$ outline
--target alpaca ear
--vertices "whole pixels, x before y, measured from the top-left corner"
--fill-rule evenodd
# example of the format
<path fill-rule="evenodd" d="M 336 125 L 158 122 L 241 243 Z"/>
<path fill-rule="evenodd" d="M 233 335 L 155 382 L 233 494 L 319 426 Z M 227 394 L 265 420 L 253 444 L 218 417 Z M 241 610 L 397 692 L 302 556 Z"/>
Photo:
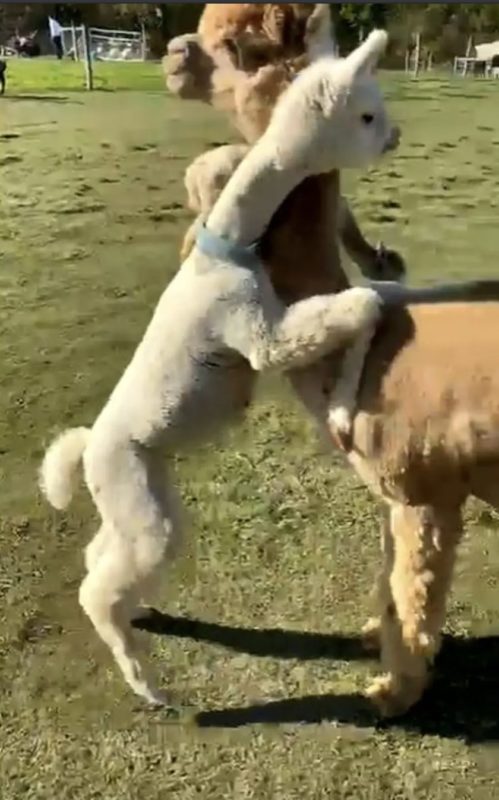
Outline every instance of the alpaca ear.
<path fill-rule="evenodd" d="M 306 53 L 310 61 L 312 62 L 324 56 L 332 56 L 336 55 L 336 44 L 334 36 L 330 10 L 328 4 L 319 3 L 315 5 L 314 10 L 307 20 L 304 38 Z"/>
<path fill-rule="evenodd" d="M 375 68 L 379 60 L 384 53 L 388 42 L 388 36 L 385 30 L 373 30 L 363 43 L 346 58 L 346 63 L 351 70 L 353 76 L 363 73 L 372 72 Z"/>

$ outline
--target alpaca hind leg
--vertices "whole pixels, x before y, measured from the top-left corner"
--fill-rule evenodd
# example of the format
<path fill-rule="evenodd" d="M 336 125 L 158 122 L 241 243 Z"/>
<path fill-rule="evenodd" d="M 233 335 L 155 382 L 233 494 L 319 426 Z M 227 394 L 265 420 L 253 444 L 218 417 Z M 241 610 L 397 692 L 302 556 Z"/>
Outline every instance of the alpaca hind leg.
<path fill-rule="evenodd" d="M 112 562 L 112 558 L 101 557 L 97 568 L 88 574 L 81 585 L 79 597 L 81 606 L 91 621 L 96 631 L 104 643 L 108 645 L 126 681 L 135 693 L 152 705 L 160 705 L 166 703 L 166 696 L 156 688 L 151 676 L 142 661 L 138 638 L 129 623 L 129 616 L 134 605 L 136 596 L 133 590 L 126 590 L 113 573 L 115 566 Z"/>
<path fill-rule="evenodd" d="M 106 549 L 110 534 L 110 530 L 103 525 L 102 524 L 94 537 L 86 547 L 84 553 L 84 559 L 87 572 L 93 571 L 99 559 Z"/>
<path fill-rule="evenodd" d="M 145 665 L 139 644 L 140 637 L 131 625 L 131 619 L 141 597 L 150 587 L 165 560 L 173 555 L 179 543 L 178 510 L 171 505 L 173 490 L 164 484 L 164 470 L 158 470 L 157 461 L 148 454 L 136 452 L 130 448 L 113 454 L 107 466 L 113 483 L 104 482 L 100 463 L 86 463 L 87 480 L 104 520 L 103 526 L 107 533 L 106 541 L 96 560 L 89 559 L 90 569 L 80 588 L 80 603 L 100 637 L 109 647 L 127 682 L 135 693 L 154 705 L 166 703 L 166 696 L 157 689 Z"/>
<path fill-rule="evenodd" d="M 388 509 L 383 509 L 383 517 L 380 536 L 381 542 L 382 566 L 375 580 L 372 592 L 372 597 L 376 611 L 376 615 L 369 618 L 362 629 L 363 643 L 366 650 L 371 652 L 379 651 L 381 644 L 381 621 L 388 608 L 393 601 L 390 583 L 390 577 L 393 567 L 394 550 L 393 541 L 390 530 L 390 514 Z"/>
<path fill-rule="evenodd" d="M 456 550 L 462 530 L 460 507 L 437 508 L 428 506 L 416 507 L 397 505 L 391 509 L 390 529 L 393 539 L 394 555 L 389 584 L 393 600 L 383 612 L 381 631 L 381 658 L 386 674 L 378 678 L 368 690 L 368 694 L 384 716 L 392 716 L 404 713 L 420 699 L 430 679 L 429 668 L 440 646 L 440 632 L 444 621 L 446 597 L 451 582 Z"/>
<path fill-rule="evenodd" d="M 163 462 L 162 461 L 154 471 L 156 485 L 154 489 L 156 496 L 158 496 L 172 527 L 173 534 L 169 541 L 166 562 L 170 564 L 178 558 L 184 548 L 185 528 L 185 518 L 180 497 L 175 487 L 169 479 Z M 130 621 L 134 622 L 147 619 L 154 611 L 153 605 L 157 601 L 164 575 L 164 569 L 156 569 L 153 573 L 149 574 L 147 580 L 141 584 L 140 591 L 137 598 L 137 602 L 131 610 Z"/>

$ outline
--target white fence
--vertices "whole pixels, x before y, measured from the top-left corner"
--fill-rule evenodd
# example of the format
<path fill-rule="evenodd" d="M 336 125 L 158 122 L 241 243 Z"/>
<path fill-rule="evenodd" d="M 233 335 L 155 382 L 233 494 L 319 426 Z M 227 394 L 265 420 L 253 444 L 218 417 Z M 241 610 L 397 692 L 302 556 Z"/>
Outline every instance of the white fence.
<path fill-rule="evenodd" d="M 472 57 L 456 57 L 454 60 L 454 66 L 453 70 L 455 74 L 463 76 L 483 76 L 487 78 L 499 78 L 499 54 L 488 59 Z"/>
<path fill-rule="evenodd" d="M 145 31 L 135 31 L 113 30 L 92 27 L 88 29 L 89 51 L 90 58 L 94 61 L 145 61 L 147 56 L 147 43 Z M 83 26 L 62 27 L 62 40 L 65 55 L 72 57 L 76 60 L 85 58 Z"/>

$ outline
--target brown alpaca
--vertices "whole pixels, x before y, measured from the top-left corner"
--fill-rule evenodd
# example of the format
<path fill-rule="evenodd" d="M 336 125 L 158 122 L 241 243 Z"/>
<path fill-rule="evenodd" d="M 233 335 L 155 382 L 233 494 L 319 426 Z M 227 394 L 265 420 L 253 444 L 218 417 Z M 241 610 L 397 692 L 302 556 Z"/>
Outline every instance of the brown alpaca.
<path fill-rule="evenodd" d="M 261 66 L 254 72 L 234 69 L 230 53 L 220 47 L 214 58 L 201 47 L 199 34 L 187 34 L 171 40 L 163 65 L 167 88 L 179 98 L 203 101 L 228 114 L 246 142 L 255 143 L 267 126 L 277 99 L 288 85 L 292 75 L 288 66 L 281 62 Z M 303 206 L 298 205 L 295 214 L 305 214 L 304 219 L 316 219 L 320 229 L 328 211 L 324 204 L 329 196 L 330 214 L 327 225 L 332 229 L 326 238 L 332 242 L 327 258 L 331 260 L 331 275 L 341 270 L 337 241 L 338 235 L 348 254 L 366 276 L 372 279 L 399 280 L 405 273 L 404 261 L 398 253 L 380 246 L 374 247 L 366 241 L 345 198 L 339 195 L 339 175 L 331 175 L 311 179 L 311 189 L 303 201 Z M 193 229 L 189 229 L 181 249 L 185 256 L 191 246 Z M 214 202 L 224 183 L 218 183 L 217 192 L 207 192 Z M 216 15 L 222 7 L 216 3 L 205 7 L 205 15 L 214 4 Z M 206 210 L 196 205 L 191 208 L 198 214 Z M 245 44 L 242 48 L 242 61 L 247 61 Z M 316 246 L 322 251 L 319 236 Z"/>
<path fill-rule="evenodd" d="M 366 644 L 381 648 L 381 660 L 385 672 L 367 691 L 383 715 L 401 714 L 418 701 L 430 679 L 430 666 L 439 648 L 447 594 L 451 581 L 456 549 L 462 533 L 462 505 L 471 494 L 499 508 L 499 383 L 496 340 L 499 327 L 499 281 L 468 286 L 448 295 L 453 302 L 397 304 L 387 310 L 367 358 L 352 437 L 346 456 L 361 478 L 387 506 L 382 535 L 383 568 L 377 583 L 378 617 L 365 626 Z M 288 303 L 311 294 L 344 289 L 348 284 L 339 259 L 337 226 L 330 223 L 340 212 L 339 178 L 337 174 L 307 180 L 287 198 L 274 218 L 263 243 L 263 257 L 277 291 Z M 327 431 L 328 396 L 338 369 L 338 358 L 326 359 L 289 377 L 308 409 Z"/>
<path fill-rule="evenodd" d="M 228 39 L 237 44 L 248 36 L 261 41 L 266 40 L 271 46 L 268 52 L 274 54 L 274 58 L 283 60 L 303 54 L 303 39 L 306 21 L 313 11 L 313 4 L 254 4 L 215 4 L 206 4 L 199 23 L 198 30 L 202 47 L 210 54 L 216 53 L 217 48 L 224 47 Z"/>

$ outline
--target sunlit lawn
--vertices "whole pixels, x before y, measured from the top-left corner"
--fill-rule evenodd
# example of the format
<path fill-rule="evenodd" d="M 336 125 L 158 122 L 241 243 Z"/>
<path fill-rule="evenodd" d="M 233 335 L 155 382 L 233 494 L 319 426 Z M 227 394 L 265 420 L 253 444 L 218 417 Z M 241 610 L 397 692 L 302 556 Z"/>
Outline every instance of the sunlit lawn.
<path fill-rule="evenodd" d="M 66 515 L 50 511 L 36 493 L 36 472 L 45 444 L 62 426 L 91 423 L 131 355 L 161 291 L 178 266 L 177 249 L 189 216 L 183 209 L 182 173 L 194 155 L 232 136 L 222 120 L 208 108 L 175 101 L 163 93 L 160 65 L 97 65 L 96 84 L 109 91 L 75 92 L 82 82 L 82 65 L 48 61 L 10 61 L 8 94 L 0 100 L 0 576 L 1 614 L 0 795 L 2 799 L 221 798 L 396 800 L 498 797 L 499 676 L 498 611 L 499 544 L 496 519 L 476 503 L 469 510 L 469 536 L 464 543 L 448 621 L 449 641 L 440 660 L 435 687 L 418 709 L 394 726 L 378 727 L 374 718 L 359 711 L 354 697 L 378 666 L 361 658 L 357 635 L 369 609 L 367 595 L 378 561 L 378 511 L 367 491 L 339 458 L 323 452 L 312 427 L 285 385 L 266 387 L 243 427 L 223 442 L 177 459 L 178 482 L 192 518 L 188 554 L 174 576 L 166 575 L 162 609 L 171 614 L 170 636 L 154 636 L 154 657 L 163 680 L 176 694 L 181 718 L 145 712 L 128 691 L 77 605 L 77 589 L 82 576 L 82 550 L 97 524 L 84 490 Z M 396 76 L 384 78 L 393 114 L 402 123 L 404 139 L 399 153 L 374 172 L 347 180 L 350 199 L 366 231 L 406 254 L 413 283 L 497 274 L 499 171 L 499 85 L 493 82 L 426 80 L 413 83 Z"/>

